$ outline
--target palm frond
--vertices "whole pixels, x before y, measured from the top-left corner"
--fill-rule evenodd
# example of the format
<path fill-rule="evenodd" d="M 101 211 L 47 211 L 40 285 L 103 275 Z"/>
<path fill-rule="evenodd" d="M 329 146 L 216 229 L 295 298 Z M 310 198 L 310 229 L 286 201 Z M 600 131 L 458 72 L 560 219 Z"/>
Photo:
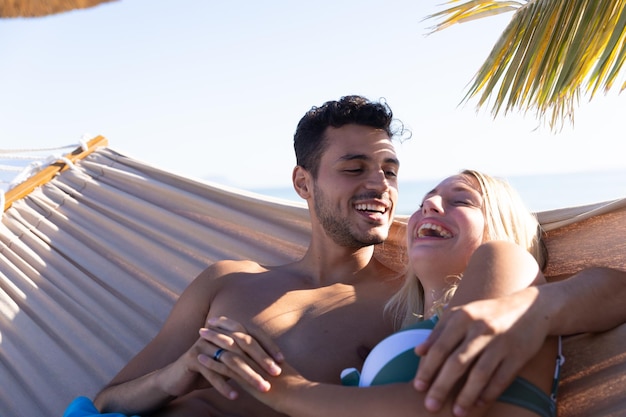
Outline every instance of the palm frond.
<path fill-rule="evenodd" d="M 553 130 L 562 127 L 565 121 L 574 122 L 574 110 L 583 94 L 591 100 L 598 91 L 608 92 L 618 80 L 626 57 L 626 0 L 549 0 L 491 1 L 472 0 L 458 4 L 460 0 L 451 0 L 447 9 L 425 18 L 442 20 L 432 28 L 433 33 L 455 24 L 513 11 L 511 21 L 495 44 L 490 54 L 475 75 L 463 102 L 478 96 L 478 109 L 492 101 L 492 116 L 517 110 L 522 112 L 535 111 L 538 118 L 547 122 Z M 621 85 L 620 92 L 626 88 L 625 80 Z"/>

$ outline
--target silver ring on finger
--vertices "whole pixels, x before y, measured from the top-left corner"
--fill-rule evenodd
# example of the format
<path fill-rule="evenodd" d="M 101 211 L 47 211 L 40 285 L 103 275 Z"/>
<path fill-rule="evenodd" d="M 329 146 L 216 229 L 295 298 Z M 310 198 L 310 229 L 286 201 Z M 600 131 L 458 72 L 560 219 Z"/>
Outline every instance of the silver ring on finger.
<path fill-rule="evenodd" d="M 214 358 L 212 359 L 218 362 L 221 362 L 220 359 L 225 350 L 222 348 L 218 348 L 215 352 L 212 358 Z"/>

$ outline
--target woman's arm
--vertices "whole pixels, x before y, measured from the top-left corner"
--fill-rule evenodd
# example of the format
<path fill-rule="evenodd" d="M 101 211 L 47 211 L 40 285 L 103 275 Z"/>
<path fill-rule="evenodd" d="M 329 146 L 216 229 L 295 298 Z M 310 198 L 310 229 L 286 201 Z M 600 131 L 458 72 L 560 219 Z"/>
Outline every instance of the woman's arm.
<path fill-rule="evenodd" d="M 332 384 L 315 383 L 304 378 L 287 363 L 282 363 L 283 372 L 278 376 L 270 376 L 259 370 L 271 384 L 271 388 L 264 393 L 245 384 L 245 381 L 238 376 L 233 378 L 258 399 L 276 410 L 293 417 L 344 417 L 349 414 L 361 417 L 377 417 L 388 415 L 396 417 L 409 416 L 413 417 L 431 415 L 423 408 L 423 395 L 415 392 L 410 383 L 400 383 L 364 388 L 350 387 Z M 449 404 L 438 413 L 433 415 L 442 415 L 451 416 Z"/>
<path fill-rule="evenodd" d="M 342 417 L 355 415 L 361 417 L 377 417 L 390 415 L 396 417 L 421 417 L 453 416 L 452 401 L 446 401 L 437 412 L 428 411 L 424 406 L 424 395 L 415 391 L 410 382 L 382 385 L 370 387 L 356 387 L 312 382 L 304 378 L 288 364 L 283 361 L 281 375 L 274 377 L 264 374 L 271 384 L 271 389 L 265 392 L 258 391 L 247 384 L 238 376 L 233 377 L 245 389 L 262 402 L 276 410 L 292 417 Z M 502 403 L 496 403 L 490 406 L 473 408 L 464 417 L 500 417 L 504 415 L 508 417 L 536 417 L 536 414 L 526 409 Z"/>

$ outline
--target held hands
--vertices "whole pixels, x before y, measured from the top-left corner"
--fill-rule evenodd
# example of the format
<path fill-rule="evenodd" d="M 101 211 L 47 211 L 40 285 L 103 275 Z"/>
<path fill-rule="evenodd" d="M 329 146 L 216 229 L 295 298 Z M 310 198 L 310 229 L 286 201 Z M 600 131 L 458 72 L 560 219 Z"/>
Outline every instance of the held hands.
<path fill-rule="evenodd" d="M 549 332 L 549 323 L 538 308 L 532 308 L 535 297 L 531 290 L 525 290 L 514 295 L 495 299 L 477 301 L 458 307 L 454 307 L 446 311 L 426 342 L 416 347 L 415 352 L 422 357 L 414 382 L 415 388 L 419 391 L 427 391 L 425 406 L 430 412 L 439 410 L 447 397 L 463 377 L 468 376 L 456 398 L 453 410 L 456 416 L 465 416 L 473 406 L 492 403 L 504 391 L 527 361 L 538 352 Z"/>
<path fill-rule="evenodd" d="M 227 377 L 235 381 L 252 396 L 274 409 L 279 411 L 290 402 L 293 393 L 316 385 L 305 378 L 294 368 L 284 361 L 284 357 L 277 346 L 269 336 L 260 330 L 254 330 L 254 337 L 239 323 L 225 317 L 208 319 L 207 327 L 200 330 L 201 338 L 215 346 L 217 353 L 210 357 L 205 354 L 199 356 L 198 361 L 215 374 L 219 374 L 221 381 L 212 380 L 213 386 L 223 395 L 233 400 L 238 395 L 226 381 Z M 268 378 L 272 381 L 271 386 Z"/>
<path fill-rule="evenodd" d="M 231 378 L 258 391 L 267 392 L 270 388 L 270 383 L 261 375 L 264 371 L 271 376 L 276 376 L 281 373 L 281 369 L 276 362 L 283 362 L 283 356 L 279 349 L 269 336 L 258 330 L 255 333 L 256 338 L 250 335 L 246 328 L 234 320 L 223 317 L 207 319 L 206 328 L 199 329 L 200 340 L 211 348 L 198 353 L 197 361 L 202 369 L 201 373 L 217 391 L 227 398 L 232 399 L 237 398 L 237 393 L 226 381 Z M 244 386 L 249 391 L 248 387 Z"/>

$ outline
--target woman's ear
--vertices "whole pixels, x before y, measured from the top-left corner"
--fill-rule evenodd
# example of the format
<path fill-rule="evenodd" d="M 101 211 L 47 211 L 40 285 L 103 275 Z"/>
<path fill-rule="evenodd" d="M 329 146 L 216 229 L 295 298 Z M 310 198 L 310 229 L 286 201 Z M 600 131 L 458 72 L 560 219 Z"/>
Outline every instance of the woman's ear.
<path fill-rule="evenodd" d="M 298 165 L 294 169 L 292 175 L 292 180 L 294 188 L 297 194 L 302 198 L 306 200 L 310 199 L 311 193 L 311 175 L 307 170 L 302 167 Z"/>

